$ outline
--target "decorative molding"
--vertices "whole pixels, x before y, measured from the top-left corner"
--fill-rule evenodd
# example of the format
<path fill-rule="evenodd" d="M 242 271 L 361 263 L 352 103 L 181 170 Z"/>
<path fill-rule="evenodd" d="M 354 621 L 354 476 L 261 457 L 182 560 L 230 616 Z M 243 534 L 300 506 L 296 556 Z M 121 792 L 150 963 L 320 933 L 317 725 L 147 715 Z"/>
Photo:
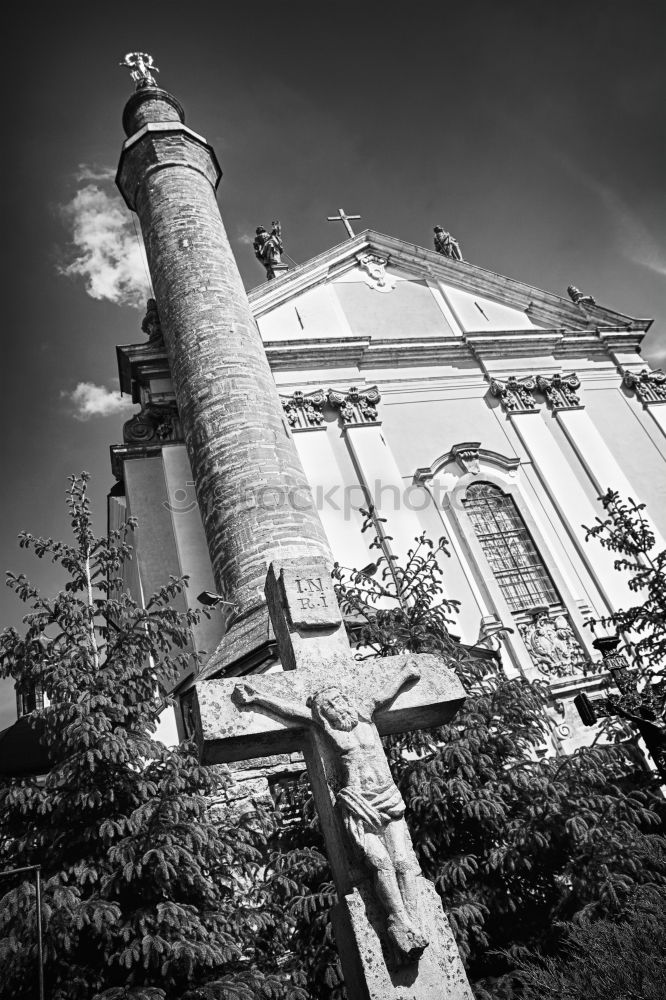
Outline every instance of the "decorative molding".
<path fill-rule="evenodd" d="M 539 607 L 531 612 L 531 621 L 519 625 L 519 630 L 534 665 L 543 675 L 551 677 L 565 676 L 582 672 L 588 662 L 584 651 L 575 636 L 565 613 L 553 611 L 545 607 Z"/>
<path fill-rule="evenodd" d="M 650 370 L 645 368 L 639 373 L 626 370 L 623 375 L 623 383 L 626 387 L 635 391 L 637 397 L 645 407 L 653 403 L 661 403 L 666 402 L 666 374 L 662 369 Z"/>
<path fill-rule="evenodd" d="M 183 434 L 177 408 L 174 402 L 161 405 L 148 403 L 141 410 L 123 425 L 123 439 L 126 444 L 166 443 L 183 440 Z"/>
<path fill-rule="evenodd" d="M 414 474 L 413 481 L 414 485 L 421 485 L 430 480 L 452 462 L 456 462 L 463 472 L 475 475 L 480 472 L 481 462 L 485 466 L 489 465 L 511 475 L 515 475 L 516 471 L 520 464 L 520 459 L 516 457 L 509 457 L 482 447 L 476 442 L 466 442 L 454 445 L 447 453 L 436 459 L 431 466 L 418 468 Z"/>
<path fill-rule="evenodd" d="M 389 257 L 385 257 L 369 252 L 362 254 L 357 254 L 356 259 L 359 265 L 364 272 L 363 277 L 366 283 L 372 288 L 381 292 L 390 292 L 394 290 L 397 280 L 386 273 L 386 267 L 389 261 Z"/>
<path fill-rule="evenodd" d="M 356 386 L 351 386 L 347 393 L 329 389 L 327 396 L 329 404 L 334 408 L 339 410 L 344 425 L 350 425 L 376 422 L 378 418 L 376 406 L 382 398 L 376 385 L 360 392 Z"/>
<path fill-rule="evenodd" d="M 581 408 L 582 404 L 577 393 L 581 383 L 576 373 L 572 372 L 568 376 L 557 372 L 551 376 L 538 375 L 536 379 L 538 389 L 545 396 L 547 404 L 555 411 L 567 409 Z"/>
<path fill-rule="evenodd" d="M 313 392 L 306 394 L 299 390 L 294 391 L 290 396 L 280 396 L 283 409 L 292 430 L 306 429 L 321 426 L 324 420 L 322 409 L 326 401 L 326 395 L 321 388 Z"/>
<path fill-rule="evenodd" d="M 537 412 L 537 408 L 533 394 L 536 388 L 536 381 L 533 375 L 529 375 L 518 378 L 514 375 L 510 375 L 503 383 L 500 379 L 491 378 L 490 383 L 491 394 L 498 398 L 505 412 L 514 413 Z"/>

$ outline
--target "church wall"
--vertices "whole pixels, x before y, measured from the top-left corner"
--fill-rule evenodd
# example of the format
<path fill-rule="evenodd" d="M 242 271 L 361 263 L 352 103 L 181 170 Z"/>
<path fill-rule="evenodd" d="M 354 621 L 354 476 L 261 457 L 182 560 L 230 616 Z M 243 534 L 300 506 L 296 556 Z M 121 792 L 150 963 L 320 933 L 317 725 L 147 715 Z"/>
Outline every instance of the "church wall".
<path fill-rule="evenodd" d="M 489 330 L 514 330 L 535 328 L 536 324 L 529 318 L 525 312 L 494 301 L 483 296 L 455 288 L 442 282 L 440 287 L 445 298 L 461 327 L 466 331 Z"/>
<path fill-rule="evenodd" d="M 393 290 L 383 294 L 362 281 L 338 281 L 332 286 L 350 325 L 355 335 L 382 340 L 440 336 L 447 337 L 457 335 L 450 325 L 425 281 L 396 280 Z"/>

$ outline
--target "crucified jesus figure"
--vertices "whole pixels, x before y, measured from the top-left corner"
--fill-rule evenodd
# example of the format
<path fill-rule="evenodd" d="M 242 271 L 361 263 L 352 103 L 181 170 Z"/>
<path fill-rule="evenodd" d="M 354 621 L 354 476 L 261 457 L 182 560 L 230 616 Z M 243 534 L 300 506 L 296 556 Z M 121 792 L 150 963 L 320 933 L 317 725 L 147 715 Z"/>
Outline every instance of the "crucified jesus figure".
<path fill-rule="evenodd" d="M 416 878 L 420 873 L 404 818 L 405 804 L 391 774 L 378 731 L 373 721 L 374 712 L 393 701 L 405 684 L 419 679 L 420 673 L 414 661 L 408 660 L 398 675 L 377 692 L 366 695 L 347 692 L 334 684 L 320 689 L 303 704 L 265 694 L 248 683 L 237 684 L 233 698 L 242 705 L 256 705 L 286 719 L 302 722 L 323 732 L 333 748 L 343 776 L 343 782 L 335 801 L 342 812 L 345 827 L 353 844 L 372 875 L 376 894 L 385 912 L 387 936 L 404 959 L 415 960 L 424 950 L 429 942 L 419 925 Z"/>

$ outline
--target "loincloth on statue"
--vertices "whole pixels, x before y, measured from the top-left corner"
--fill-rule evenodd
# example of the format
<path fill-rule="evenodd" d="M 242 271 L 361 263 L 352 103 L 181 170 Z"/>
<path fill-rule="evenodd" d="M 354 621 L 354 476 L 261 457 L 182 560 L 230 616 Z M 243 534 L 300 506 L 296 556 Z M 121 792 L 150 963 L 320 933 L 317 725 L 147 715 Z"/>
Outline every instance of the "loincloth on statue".
<path fill-rule="evenodd" d="M 362 848 L 366 832 L 380 834 L 389 822 L 402 818 L 405 811 L 405 803 L 396 785 L 391 782 L 376 788 L 371 792 L 362 792 L 355 789 L 345 788 L 341 789 L 337 796 L 337 803 L 343 810 L 346 826 L 353 840 Z"/>

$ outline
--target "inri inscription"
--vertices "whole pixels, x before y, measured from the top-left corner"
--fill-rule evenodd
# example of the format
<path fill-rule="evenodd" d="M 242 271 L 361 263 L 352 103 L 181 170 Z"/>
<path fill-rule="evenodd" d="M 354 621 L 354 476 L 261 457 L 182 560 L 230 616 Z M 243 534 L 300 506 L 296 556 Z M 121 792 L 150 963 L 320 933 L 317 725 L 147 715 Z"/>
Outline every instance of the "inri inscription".
<path fill-rule="evenodd" d="M 284 567 L 281 572 L 281 582 L 290 622 L 294 628 L 307 630 L 329 626 L 338 626 L 340 622 L 340 613 L 330 574 L 322 571 L 322 564 L 296 568 Z"/>

